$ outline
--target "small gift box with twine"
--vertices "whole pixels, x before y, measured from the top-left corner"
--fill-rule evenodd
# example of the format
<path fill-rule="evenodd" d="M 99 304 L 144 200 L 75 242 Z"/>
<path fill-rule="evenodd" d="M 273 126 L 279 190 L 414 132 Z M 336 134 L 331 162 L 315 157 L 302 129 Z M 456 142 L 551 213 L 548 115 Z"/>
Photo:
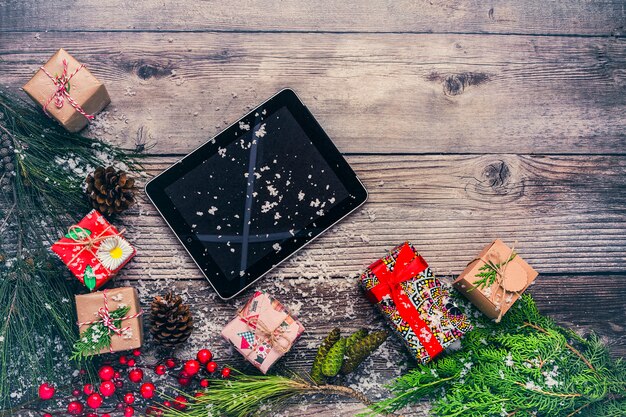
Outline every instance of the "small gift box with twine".
<path fill-rule="evenodd" d="M 73 359 L 79 359 L 90 355 L 134 349 L 141 347 L 143 340 L 143 327 L 142 312 L 139 303 L 137 289 L 130 287 L 123 287 L 75 296 L 80 337 L 74 344 Z"/>
<path fill-rule="evenodd" d="M 112 225 L 96 210 L 92 210 L 77 224 L 70 227 L 66 235 L 52 246 L 51 248 L 68 267 L 78 280 L 82 283 L 91 291 L 99 288 L 114 276 L 137 252 L 123 236 L 124 230 L 119 231 Z"/>
<path fill-rule="evenodd" d="M 478 257 L 472 261 L 454 282 L 454 286 L 462 293 L 481 311 L 487 316 L 499 322 L 504 315 L 527 288 L 537 278 L 538 273 L 511 248 L 498 239 L 485 247 Z"/>
<path fill-rule="evenodd" d="M 84 128 L 90 120 L 110 103 L 110 98 L 104 85 L 97 79 L 81 64 L 73 57 L 63 49 L 59 49 L 39 70 L 28 83 L 23 86 L 23 90 L 37 103 L 42 106 L 43 111 L 49 116 L 55 119 L 67 130 L 71 132 L 77 132 Z"/>
<path fill-rule="evenodd" d="M 275 362 L 291 349 L 294 343 L 305 330 L 301 323 L 287 311 L 281 303 L 264 292 L 258 290 L 239 312 L 236 318 L 226 325 L 222 332 L 222 336 L 233 345 L 243 356 L 263 373 L 265 374 Z"/>
<path fill-rule="evenodd" d="M 445 286 L 437 279 L 425 260 L 410 243 L 406 242 L 394 248 L 387 256 L 374 262 L 360 275 L 360 283 L 372 303 L 376 305 L 416 359 L 423 363 L 427 363 L 456 341 L 463 337 L 472 327 L 469 321 L 450 296 L 449 287 Z"/>

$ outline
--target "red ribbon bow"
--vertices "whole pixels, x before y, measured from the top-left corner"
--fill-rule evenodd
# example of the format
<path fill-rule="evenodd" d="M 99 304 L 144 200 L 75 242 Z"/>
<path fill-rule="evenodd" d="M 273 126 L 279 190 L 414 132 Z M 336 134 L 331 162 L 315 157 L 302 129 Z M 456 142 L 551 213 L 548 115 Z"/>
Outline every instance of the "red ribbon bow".
<path fill-rule="evenodd" d="M 48 115 L 47 108 L 48 106 L 54 99 L 56 108 L 62 108 L 66 99 L 74 109 L 89 120 L 94 119 L 94 116 L 86 113 L 74 99 L 69 95 L 70 81 L 73 76 L 81 70 L 85 65 L 80 64 L 75 71 L 68 76 L 68 64 L 66 59 L 63 59 L 63 71 L 61 75 L 54 76 L 47 71 L 45 67 L 39 67 L 52 81 L 56 88 L 54 92 L 43 106 L 43 111 Z"/>
<path fill-rule="evenodd" d="M 380 259 L 369 267 L 380 283 L 369 290 L 369 295 L 378 303 L 386 296 L 390 296 L 403 320 L 407 322 L 431 358 L 439 354 L 443 348 L 426 323 L 420 316 L 418 311 L 402 288 L 401 283 L 410 280 L 426 269 L 428 265 L 424 259 L 412 249 L 408 243 L 404 243 L 398 253 L 392 270 Z"/>

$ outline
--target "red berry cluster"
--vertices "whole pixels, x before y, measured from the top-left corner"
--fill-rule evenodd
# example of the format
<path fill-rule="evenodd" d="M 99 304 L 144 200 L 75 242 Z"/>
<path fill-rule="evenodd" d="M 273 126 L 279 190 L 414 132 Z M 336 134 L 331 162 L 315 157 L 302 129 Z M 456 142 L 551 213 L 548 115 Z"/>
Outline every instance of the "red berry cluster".
<path fill-rule="evenodd" d="M 144 365 L 140 363 L 141 352 L 137 350 L 133 351 L 132 357 L 120 356 L 117 361 L 123 368 L 115 369 L 110 363 L 99 368 L 98 374 L 100 381 L 97 387 L 89 383 L 83 385 L 82 389 L 75 388 L 71 391 L 72 397 L 67 404 L 67 413 L 71 415 L 84 415 L 88 417 L 111 417 L 108 413 L 114 411 L 123 412 L 124 417 L 131 417 L 135 415 L 135 406 L 147 406 L 144 414 L 159 416 L 162 410 L 154 405 L 147 405 L 158 401 L 156 387 L 154 383 L 146 379 L 146 372 L 154 372 L 155 376 L 169 375 L 174 376 L 182 387 L 189 387 L 197 379 L 197 387 L 204 389 L 210 386 L 208 377 L 218 371 L 218 365 L 213 360 L 213 354 L 207 349 L 203 349 L 197 352 L 196 359 L 180 362 L 183 366 L 178 366 L 179 361 L 173 358 L 168 358 L 157 363 Z M 173 407 L 179 410 L 184 410 L 188 404 L 187 396 L 179 395 L 172 401 L 164 400 L 161 405 L 167 408 Z M 39 386 L 39 398 L 43 401 L 53 399 L 57 389 L 49 383 L 44 383 Z M 231 372 L 229 368 L 223 367 L 220 374 L 224 378 L 228 378 Z M 42 417 L 51 417 L 50 413 L 44 413 Z M 130 389 L 124 389 L 126 384 L 130 385 Z M 85 404 L 90 410 L 86 412 Z M 86 373 L 81 371 L 81 376 Z M 138 392 L 132 390 L 138 388 Z"/>

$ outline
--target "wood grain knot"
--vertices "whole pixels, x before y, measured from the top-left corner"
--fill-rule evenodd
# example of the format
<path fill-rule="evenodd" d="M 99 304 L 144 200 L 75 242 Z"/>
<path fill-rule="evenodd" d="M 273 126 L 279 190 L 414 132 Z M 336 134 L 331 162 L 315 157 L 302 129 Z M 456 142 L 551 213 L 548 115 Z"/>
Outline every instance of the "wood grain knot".
<path fill-rule="evenodd" d="M 495 190 L 501 189 L 507 185 L 510 181 L 511 177 L 511 171 L 507 163 L 503 161 L 497 161 L 499 162 L 492 163 L 485 167 L 483 171 L 483 177 L 488 185 Z"/>
<path fill-rule="evenodd" d="M 171 74 L 172 68 L 168 66 L 164 66 L 160 64 L 154 63 L 140 62 L 134 65 L 134 71 L 139 78 L 146 80 L 152 78 L 160 78 Z"/>
<path fill-rule="evenodd" d="M 453 96 L 464 93 L 465 89 L 471 86 L 477 86 L 490 80 L 490 76 L 488 74 L 479 72 L 467 72 L 455 74 L 445 75 L 436 72 L 432 72 L 426 76 L 426 80 L 433 82 L 441 82 L 443 86 L 444 95 Z"/>

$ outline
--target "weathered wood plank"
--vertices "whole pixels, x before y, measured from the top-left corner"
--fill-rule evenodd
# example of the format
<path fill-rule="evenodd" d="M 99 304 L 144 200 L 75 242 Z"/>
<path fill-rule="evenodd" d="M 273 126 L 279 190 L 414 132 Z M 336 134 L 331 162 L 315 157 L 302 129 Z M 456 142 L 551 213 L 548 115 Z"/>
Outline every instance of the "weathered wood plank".
<path fill-rule="evenodd" d="M 393 246 L 407 239 L 413 241 L 433 266 L 441 273 L 459 273 L 467 262 L 475 256 L 484 244 L 497 237 L 513 242 L 527 260 L 542 273 L 576 273 L 624 271 L 626 266 L 626 212 L 623 208 L 626 204 L 626 158 L 622 156 L 582 156 L 442 155 L 438 156 L 349 156 L 348 160 L 361 177 L 370 192 L 370 199 L 364 207 L 307 247 L 303 252 L 280 267 L 275 276 L 329 277 L 354 275 Z M 168 276 L 180 279 L 200 279 L 200 274 L 151 204 L 141 197 L 141 203 L 125 219 L 130 238 L 139 245 L 139 255 L 134 262 L 136 266 L 128 271 L 129 278 L 160 279 Z M 149 158 L 144 164 L 148 175 L 154 175 L 174 162 L 175 158 Z M 167 265 L 176 265 L 176 271 Z"/>
<path fill-rule="evenodd" d="M 290 86 L 296 89 L 344 153 L 573 153 L 577 154 L 624 153 L 626 141 L 626 39 L 600 38 L 563 38 L 520 36 L 493 36 L 369 34 L 217 33 L 42 33 L 39 40 L 27 33 L 6 33 L 0 43 L 0 69 L 4 83 L 18 88 L 58 46 L 64 46 L 90 67 L 106 83 L 114 102 L 91 130 L 114 142 L 131 145 L 141 127 L 153 137 L 155 153 L 183 153 L 191 150 L 282 87 Z"/>
<path fill-rule="evenodd" d="M 589 2 L 580 0 L 564 2 L 497 0 L 486 3 L 475 0 L 447 1 L 376 0 L 365 2 L 342 2 L 323 0 L 304 3 L 296 0 L 281 1 L 277 0 L 266 1 L 250 0 L 235 3 L 208 1 L 192 2 L 144 1 L 140 2 L 83 0 L 78 4 L 69 0 L 5 0 L 0 5 L 0 30 L 57 31 L 95 30 L 220 31 L 294 31 L 371 32 L 449 32 L 563 34 L 608 35 L 623 33 L 626 17 L 623 0 L 610 0 Z"/>

